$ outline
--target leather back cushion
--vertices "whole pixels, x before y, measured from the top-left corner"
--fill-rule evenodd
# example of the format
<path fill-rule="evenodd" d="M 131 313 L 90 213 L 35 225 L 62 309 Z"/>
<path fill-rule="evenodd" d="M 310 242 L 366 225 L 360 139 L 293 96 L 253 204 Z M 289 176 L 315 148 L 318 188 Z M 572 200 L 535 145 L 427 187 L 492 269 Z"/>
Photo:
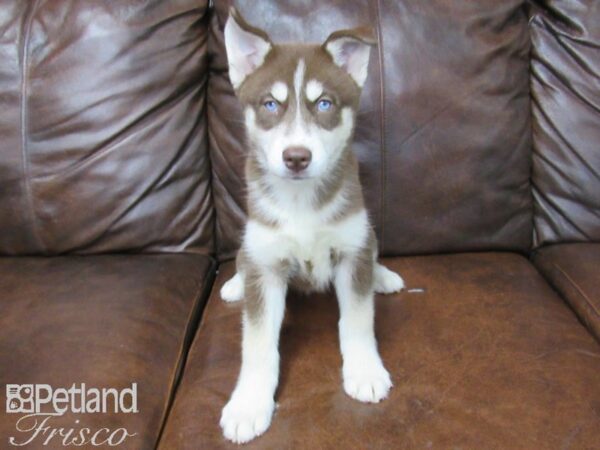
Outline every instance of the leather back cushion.
<path fill-rule="evenodd" d="M 387 255 L 492 249 L 527 251 L 531 246 L 532 220 L 529 176 L 531 146 L 528 57 L 530 45 L 526 12 L 522 0 L 446 1 L 405 0 L 390 2 L 374 1 L 240 1 L 235 4 L 249 22 L 266 30 L 275 41 L 323 41 L 332 30 L 368 24 L 374 26 L 379 45 L 372 53 L 368 81 L 363 93 L 354 148 L 361 163 L 361 176 L 372 219 L 377 231 L 382 252 Z M 230 1 L 217 1 L 210 34 L 211 71 L 208 98 L 209 138 L 213 168 L 214 199 L 217 212 L 218 255 L 223 259 L 233 257 L 238 246 L 245 217 L 243 167 L 245 151 L 242 116 L 228 79 L 222 32 Z"/>
<path fill-rule="evenodd" d="M 212 250 L 212 210 L 209 185 L 210 173 L 206 142 L 205 95 L 207 72 L 207 0 L 148 1 L 130 0 L 108 2 L 100 0 L 34 1 L 8 0 L 1 3 L 0 16 L 0 254 L 49 254 L 69 252 L 89 253 L 128 250 L 155 251 L 177 251 L 185 249 L 208 252 Z"/>
<path fill-rule="evenodd" d="M 535 216 L 535 244 L 539 246 L 547 243 L 569 241 L 600 241 L 600 3 L 596 0 L 584 0 L 577 2 L 566 0 L 547 0 L 539 3 L 531 21 L 532 43 L 532 58 L 533 136 L 534 141 L 533 172 Z"/>

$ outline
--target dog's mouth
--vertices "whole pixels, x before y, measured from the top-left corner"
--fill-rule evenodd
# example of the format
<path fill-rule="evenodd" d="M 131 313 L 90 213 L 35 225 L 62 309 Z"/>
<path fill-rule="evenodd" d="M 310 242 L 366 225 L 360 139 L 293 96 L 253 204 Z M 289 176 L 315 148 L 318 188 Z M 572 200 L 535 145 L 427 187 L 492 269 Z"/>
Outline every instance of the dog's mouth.
<path fill-rule="evenodd" d="M 290 170 L 286 170 L 283 174 L 279 174 L 280 178 L 288 180 L 297 181 L 307 180 L 313 178 L 308 172 L 304 170 L 298 172 Z"/>
<path fill-rule="evenodd" d="M 290 178 L 290 179 L 298 181 L 301 180 L 303 180 L 307 179 L 312 178 L 306 175 L 300 174 L 294 174 L 288 177 Z"/>
<path fill-rule="evenodd" d="M 284 178 L 296 181 L 308 180 L 308 179 L 312 178 L 311 176 L 305 173 L 303 173 L 289 172 L 284 175 Z"/>

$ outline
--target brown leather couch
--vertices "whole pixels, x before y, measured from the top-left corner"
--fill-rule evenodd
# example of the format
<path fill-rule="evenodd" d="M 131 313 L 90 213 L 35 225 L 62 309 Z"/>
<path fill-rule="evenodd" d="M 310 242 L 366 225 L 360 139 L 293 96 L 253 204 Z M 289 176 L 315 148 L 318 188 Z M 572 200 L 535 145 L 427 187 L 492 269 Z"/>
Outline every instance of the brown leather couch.
<path fill-rule="evenodd" d="M 246 20 L 268 30 L 274 40 L 322 41 L 333 29 L 371 24 L 377 37 L 354 142 L 367 201 L 385 263 L 402 274 L 412 292 L 376 298 L 379 348 L 395 385 L 388 400 L 376 405 L 359 404 L 343 394 L 336 329 L 337 308 L 332 294 L 303 297 L 290 295 L 281 341 L 282 364 L 277 410 L 271 428 L 246 448 L 336 449 L 341 448 L 600 449 L 600 8 L 597 0 L 510 0 L 290 1 L 236 1 Z M 137 383 L 138 413 L 65 414 L 51 417 L 46 430 L 22 448 L 63 448 L 62 435 L 50 436 L 52 429 L 125 429 L 132 435 L 116 448 L 161 450 L 235 448 L 222 438 L 217 419 L 236 381 L 240 360 L 240 305 L 221 302 L 218 288 L 231 274 L 245 215 L 242 169 L 245 150 L 242 117 L 228 79 L 222 32 L 229 5 L 227 1 L 2 0 L 0 10 L 0 390 L 7 401 L 6 384 L 48 384 L 55 388 L 81 385 L 122 389 Z M 34 432 L 18 431 L 19 414 L 1 411 L 0 448 L 12 448 L 10 437 L 22 443 Z"/>

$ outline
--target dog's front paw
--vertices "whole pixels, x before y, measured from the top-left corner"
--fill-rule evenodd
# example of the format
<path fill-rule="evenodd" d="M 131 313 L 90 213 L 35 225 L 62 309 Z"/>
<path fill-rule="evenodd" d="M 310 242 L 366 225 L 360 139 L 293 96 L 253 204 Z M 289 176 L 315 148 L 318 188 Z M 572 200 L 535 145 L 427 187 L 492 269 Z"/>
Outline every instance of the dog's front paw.
<path fill-rule="evenodd" d="M 272 398 L 266 399 L 259 399 L 254 395 L 244 395 L 239 393 L 235 393 L 223 409 L 220 422 L 224 437 L 233 442 L 239 444 L 245 443 L 264 433 L 270 425 L 275 405 Z"/>
<path fill-rule="evenodd" d="M 244 294 L 244 279 L 237 273 L 223 285 L 220 291 L 221 298 L 228 302 L 234 302 L 239 301 L 243 298 Z"/>
<path fill-rule="evenodd" d="M 374 274 L 374 289 L 376 293 L 388 294 L 401 291 L 406 286 L 403 280 L 399 275 L 380 264 L 376 264 Z"/>
<path fill-rule="evenodd" d="M 392 385 L 391 379 L 389 373 L 381 363 L 365 364 L 359 362 L 350 366 L 344 365 L 344 388 L 346 393 L 353 398 L 362 402 L 377 403 L 387 397 Z"/>

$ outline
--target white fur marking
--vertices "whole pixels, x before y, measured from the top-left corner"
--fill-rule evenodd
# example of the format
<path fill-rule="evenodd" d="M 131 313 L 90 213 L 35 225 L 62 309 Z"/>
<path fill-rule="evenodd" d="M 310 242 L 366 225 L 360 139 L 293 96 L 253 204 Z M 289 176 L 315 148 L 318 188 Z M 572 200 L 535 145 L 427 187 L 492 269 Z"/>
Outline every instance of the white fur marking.
<path fill-rule="evenodd" d="M 340 264 L 336 273 L 335 286 L 340 308 L 340 319 L 339 324 L 340 344 L 343 360 L 343 373 L 344 389 L 348 395 L 360 401 L 376 403 L 385 398 L 392 386 L 391 379 L 380 358 L 374 333 L 374 303 L 372 294 L 362 297 L 355 292 L 352 286 L 352 275 L 354 264 L 351 258 L 346 258 Z"/>
<path fill-rule="evenodd" d="M 225 437 L 236 443 L 245 443 L 265 432 L 269 426 L 275 406 L 274 395 L 277 386 L 279 373 L 279 359 L 278 344 L 281 325 L 284 313 L 287 286 L 276 276 L 265 273 L 261 283 L 264 307 L 259 320 L 255 323 L 244 316 L 243 321 L 242 364 L 238 381 L 229 401 L 223 409 L 220 422 Z"/>
<path fill-rule="evenodd" d="M 288 94 L 288 89 L 286 84 L 280 81 L 279 81 L 275 83 L 274 84 L 271 89 L 271 94 L 278 102 L 283 103 L 287 100 Z"/>
<path fill-rule="evenodd" d="M 248 107 L 245 112 L 245 120 L 249 138 L 258 149 L 258 158 L 261 165 L 266 171 L 283 178 L 287 171 L 282 159 L 282 153 L 287 147 L 299 145 L 307 147 L 312 153 L 312 160 L 306 171 L 306 177 L 318 178 L 327 176 L 338 162 L 339 157 L 342 153 L 351 135 L 354 122 L 353 110 L 349 107 L 343 108 L 341 112 L 341 122 L 335 129 L 329 130 L 319 127 L 314 123 L 303 121 L 300 113 L 295 118 L 291 129 L 283 124 L 274 127 L 268 130 L 261 129 L 256 122 L 256 117 L 252 108 Z"/>
<path fill-rule="evenodd" d="M 306 97 L 311 103 L 315 101 L 320 97 L 323 92 L 323 87 L 321 83 L 316 80 L 311 80 L 307 83 L 306 90 Z"/>
<path fill-rule="evenodd" d="M 304 59 L 300 59 L 297 66 L 296 70 L 294 74 L 294 87 L 296 98 L 297 109 L 296 113 L 298 118 L 301 104 L 301 90 L 304 79 L 305 72 L 306 68 L 305 64 Z"/>

